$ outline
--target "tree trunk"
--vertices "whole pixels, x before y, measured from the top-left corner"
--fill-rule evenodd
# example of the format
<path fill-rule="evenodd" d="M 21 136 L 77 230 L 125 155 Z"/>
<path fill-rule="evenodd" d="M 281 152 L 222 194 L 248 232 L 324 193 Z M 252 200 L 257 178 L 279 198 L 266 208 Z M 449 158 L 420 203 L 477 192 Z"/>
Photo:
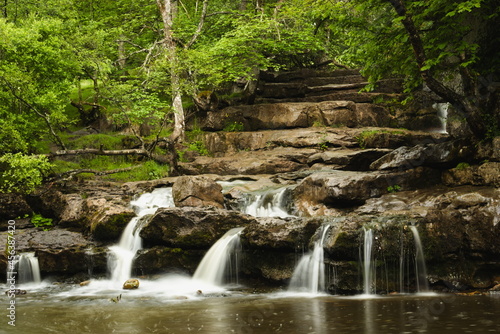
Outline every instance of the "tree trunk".
<path fill-rule="evenodd" d="M 396 12 L 398 16 L 402 17 L 402 23 L 407 33 L 411 45 L 413 49 L 418 67 L 420 70 L 420 74 L 423 80 L 432 91 L 445 100 L 453 105 L 465 118 L 473 134 L 478 138 L 483 138 L 486 134 L 486 125 L 482 116 L 483 111 L 483 107 L 480 102 L 475 100 L 479 97 L 476 94 L 477 90 L 476 88 L 477 82 L 474 82 L 474 87 L 470 87 L 471 92 L 465 92 L 465 96 L 460 95 L 440 82 L 431 74 L 430 70 L 424 67 L 427 60 L 423 43 L 420 34 L 413 21 L 412 17 L 408 12 L 402 0 L 388 0 Z M 471 86 L 471 80 L 466 77 L 466 81 Z M 472 96 L 473 100 L 466 96 Z"/>
<path fill-rule="evenodd" d="M 179 62 L 177 57 L 176 44 L 173 38 L 173 33 L 172 29 L 173 23 L 173 18 L 175 11 L 174 5 L 172 0 L 157 0 L 157 4 L 163 21 L 164 43 L 166 55 L 168 62 L 171 66 L 171 89 L 174 117 L 174 130 L 171 136 L 171 138 L 174 143 L 179 142 L 184 140 L 185 122 L 185 117 L 182 102 L 182 95 L 180 85 L 180 78 L 178 66 Z"/>

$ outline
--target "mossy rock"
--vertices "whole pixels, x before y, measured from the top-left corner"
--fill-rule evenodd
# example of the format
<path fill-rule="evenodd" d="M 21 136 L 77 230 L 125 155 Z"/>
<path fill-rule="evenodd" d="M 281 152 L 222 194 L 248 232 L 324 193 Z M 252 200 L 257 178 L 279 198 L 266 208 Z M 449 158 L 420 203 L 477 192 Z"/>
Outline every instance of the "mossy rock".
<path fill-rule="evenodd" d="M 105 208 L 99 211 L 90 218 L 90 232 L 96 240 L 105 241 L 111 241 L 119 239 L 125 227 L 135 215 L 134 211 L 128 208 L 121 207 L 123 208 L 111 207 L 113 208 Z"/>

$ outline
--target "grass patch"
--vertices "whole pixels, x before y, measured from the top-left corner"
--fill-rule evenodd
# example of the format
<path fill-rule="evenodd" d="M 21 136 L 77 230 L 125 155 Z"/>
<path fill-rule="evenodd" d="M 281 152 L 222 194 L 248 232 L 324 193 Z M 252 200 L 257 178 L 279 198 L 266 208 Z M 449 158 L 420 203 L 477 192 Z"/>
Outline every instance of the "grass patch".
<path fill-rule="evenodd" d="M 135 141 L 135 137 L 131 136 L 115 134 L 91 134 L 75 138 L 71 138 L 70 134 L 66 140 L 68 149 L 101 148 L 108 150 L 116 150 L 124 148 L 124 144 L 128 141 Z"/>

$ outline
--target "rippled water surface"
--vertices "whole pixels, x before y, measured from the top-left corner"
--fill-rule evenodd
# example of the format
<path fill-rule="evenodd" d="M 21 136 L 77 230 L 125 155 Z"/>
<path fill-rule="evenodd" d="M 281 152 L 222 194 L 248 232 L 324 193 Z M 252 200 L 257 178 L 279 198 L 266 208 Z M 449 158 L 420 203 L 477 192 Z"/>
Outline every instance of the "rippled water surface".
<path fill-rule="evenodd" d="M 7 309 L 9 301 L 8 296 L 2 297 L 5 312 L 0 328 L 3 333 L 37 334 L 42 333 L 227 333 L 439 333 L 489 333 L 500 332 L 500 297 L 492 295 L 484 296 L 460 296 L 443 294 L 384 296 L 366 298 L 362 296 L 346 297 L 321 295 L 317 296 L 279 293 L 257 294 L 234 291 L 216 291 L 200 294 L 187 290 L 184 284 L 176 296 L 176 280 L 169 280 L 168 294 L 157 290 L 161 285 L 145 285 L 142 291 L 129 291 L 110 289 L 97 285 L 98 289 L 76 287 L 48 286 L 30 291 L 26 295 L 15 297 L 16 315 L 16 327 L 8 326 Z M 111 301 L 121 295 L 121 301 Z"/>

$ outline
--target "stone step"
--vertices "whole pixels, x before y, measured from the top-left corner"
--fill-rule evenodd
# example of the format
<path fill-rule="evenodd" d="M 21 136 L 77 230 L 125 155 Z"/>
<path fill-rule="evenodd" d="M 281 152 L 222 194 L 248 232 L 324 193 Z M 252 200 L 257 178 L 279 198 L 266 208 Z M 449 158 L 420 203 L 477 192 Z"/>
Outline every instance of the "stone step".
<path fill-rule="evenodd" d="M 243 151 L 234 153 L 230 153 L 220 157 L 213 157 L 199 156 L 194 161 L 187 163 L 179 163 L 179 168 L 183 175 L 196 175 L 205 174 L 228 175 L 248 175 L 271 174 L 294 172 L 303 169 L 308 168 L 307 161 L 309 155 L 313 154 L 317 151 L 313 149 L 306 149 L 298 150 L 295 148 L 280 148 L 275 150 L 251 151 Z"/>
<path fill-rule="evenodd" d="M 259 79 L 265 82 L 272 82 L 276 83 L 281 82 L 283 83 L 288 82 L 304 80 L 311 78 L 330 77 L 337 77 L 356 76 L 360 75 L 359 70 L 352 69 L 341 69 L 330 71 L 326 70 L 308 69 L 306 68 L 295 71 L 281 72 L 274 72 L 264 71 L 260 72 Z"/>
<path fill-rule="evenodd" d="M 365 78 L 358 74 L 359 75 L 352 75 L 332 77 L 331 76 L 327 77 L 314 77 L 306 78 L 302 81 L 309 87 L 320 86 L 331 84 L 342 84 L 355 83 L 366 82 Z"/>
<path fill-rule="evenodd" d="M 450 136 L 444 134 L 389 128 L 372 127 L 360 128 L 337 127 L 312 127 L 306 128 L 235 132 L 207 132 L 203 134 L 203 141 L 207 149 L 213 156 L 218 157 L 230 153 L 267 150 L 278 147 L 311 148 L 322 150 L 336 148 L 354 149 L 362 147 L 380 149 L 393 149 L 403 146 L 414 146 L 420 144 L 445 142 Z"/>
<path fill-rule="evenodd" d="M 276 98 L 269 98 L 257 97 L 254 102 L 256 104 L 269 104 L 278 103 L 301 102 L 313 102 L 336 101 L 351 101 L 357 103 L 373 103 L 376 99 L 399 100 L 402 94 L 377 93 L 359 92 L 360 91 L 355 89 L 353 90 L 340 90 L 323 94 L 311 95 L 307 93 L 305 97 L 285 98 L 278 99 Z"/>
<path fill-rule="evenodd" d="M 398 147 L 406 145 L 410 146 L 425 143 L 438 143 L 447 139 L 446 135 L 387 128 L 346 128 L 315 127 L 311 128 L 274 130 L 246 132 L 224 132 L 204 133 L 203 142 L 212 156 L 200 156 L 192 157 L 190 162 L 182 162 L 180 167 L 183 173 L 193 175 L 201 174 L 238 175 L 272 174 L 293 172 L 301 170 L 319 169 L 361 171 L 369 170 L 371 164 L 378 159 L 391 152 Z M 360 148 L 361 139 L 368 132 L 373 140 L 368 143 L 370 148 L 364 149 Z"/>
<path fill-rule="evenodd" d="M 239 129 L 245 131 L 251 131 L 296 128 L 305 128 L 319 125 L 356 127 L 367 126 L 389 126 L 393 123 L 393 119 L 388 110 L 378 105 L 366 103 L 355 103 L 351 101 L 326 101 L 322 102 L 296 102 L 232 106 L 213 112 L 208 112 L 205 117 L 198 117 L 197 124 L 203 131 L 219 131 L 227 129 L 232 125 L 238 125 Z"/>

